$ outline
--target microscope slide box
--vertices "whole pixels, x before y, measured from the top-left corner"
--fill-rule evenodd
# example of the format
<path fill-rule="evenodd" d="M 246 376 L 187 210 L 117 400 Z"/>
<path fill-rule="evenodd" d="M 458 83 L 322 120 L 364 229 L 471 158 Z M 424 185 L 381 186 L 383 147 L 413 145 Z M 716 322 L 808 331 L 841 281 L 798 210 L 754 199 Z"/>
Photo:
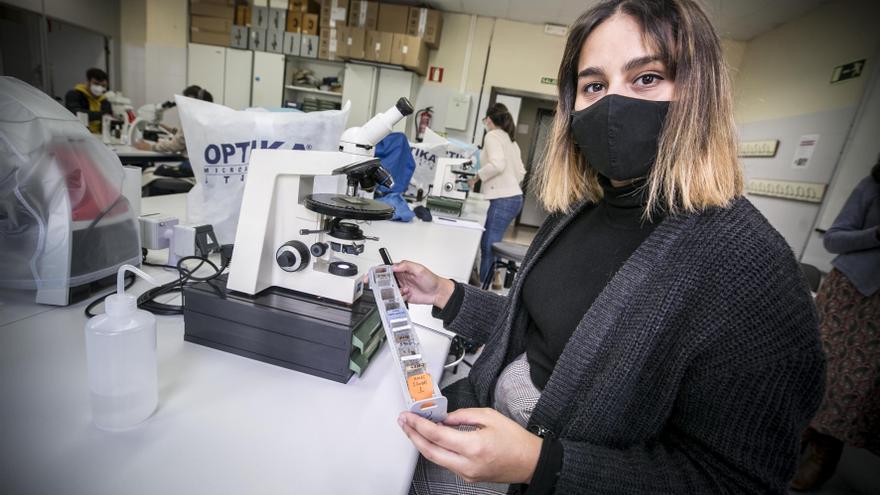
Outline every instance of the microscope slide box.
<path fill-rule="evenodd" d="M 351 306 L 310 296 L 281 288 L 269 288 L 255 296 L 226 291 L 226 276 L 186 287 L 183 293 L 184 302 L 185 340 L 246 357 L 343 383 L 352 378 L 351 356 L 361 354 L 352 344 L 353 332 L 357 332 L 365 324 L 375 324 L 375 302 L 369 290 Z M 365 367 L 361 358 L 360 371 Z"/>

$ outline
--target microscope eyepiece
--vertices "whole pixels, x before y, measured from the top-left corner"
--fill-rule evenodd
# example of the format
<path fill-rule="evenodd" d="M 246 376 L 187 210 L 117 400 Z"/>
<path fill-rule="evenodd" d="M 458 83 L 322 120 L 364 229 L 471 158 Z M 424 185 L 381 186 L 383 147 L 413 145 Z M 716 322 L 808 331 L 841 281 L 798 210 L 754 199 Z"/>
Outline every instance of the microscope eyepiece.
<path fill-rule="evenodd" d="M 415 111 L 410 101 L 406 97 L 402 97 L 396 102 L 396 107 L 403 117 L 410 115 Z"/>

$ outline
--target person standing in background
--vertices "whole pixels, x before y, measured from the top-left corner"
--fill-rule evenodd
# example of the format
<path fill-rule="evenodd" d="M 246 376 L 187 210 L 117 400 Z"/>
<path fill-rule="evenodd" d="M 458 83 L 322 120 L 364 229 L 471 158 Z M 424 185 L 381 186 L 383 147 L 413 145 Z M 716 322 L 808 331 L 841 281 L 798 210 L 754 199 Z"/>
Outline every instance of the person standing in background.
<path fill-rule="evenodd" d="M 106 99 L 105 94 L 108 88 L 108 77 L 105 71 L 97 68 L 89 68 L 86 73 L 86 82 L 77 84 L 74 88 L 68 91 L 65 96 L 65 107 L 75 115 L 80 112 L 88 113 L 88 126 L 90 131 L 97 134 L 101 132 L 101 122 L 103 114 L 112 114 L 111 103 Z"/>
<path fill-rule="evenodd" d="M 484 123 L 488 131 L 484 139 L 484 144 L 480 157 L 481 166 L 477 176 L 468 181 L 472 189 L 478 179 L 482 182 L 481 191 L 490 202 L 483 234 L 480 243 L 480 279 L 482 283 L 489 277 L 494 261 L 492 254 L 492 245 L 502 240 L 505 231 L 521 210 L 523 203 L 523 193 L 520 185 L 525 175 L 525 170 L 521 157 L 521 151 L 515 140 L 515 127 L 513 119 L 506 106 L 500 103 L 495 103 L 488 108 Z"/>
<path fill-rule="evenodd" d="M 822 405 L 804 435 L 807 453 L 791 483 L 791 488 L 800 491 L 817 489 L 833 476 L 845 443 L 856 447 L 867 448 L 880 456 L 880 156 L 870 176 L 863 179 L 852 192 L 832 226 L 825 234 L 823 240 L 826 250 L 839 255 L 831 262 L 834 267 L 823 282 L 816 297 L 820 320 L 820 334 L 827 361 L 826 388 Z"/>

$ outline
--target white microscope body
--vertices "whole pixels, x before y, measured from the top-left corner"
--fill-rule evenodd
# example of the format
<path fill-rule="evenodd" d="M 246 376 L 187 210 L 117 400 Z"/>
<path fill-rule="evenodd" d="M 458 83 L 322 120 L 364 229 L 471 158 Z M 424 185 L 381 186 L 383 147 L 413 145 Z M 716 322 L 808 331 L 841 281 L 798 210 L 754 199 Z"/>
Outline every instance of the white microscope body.
<path fill-rule="evenodd" d="M 374 145 L 392 131 L 393 124 L 413 112 L 410 102 L 402 97 L 397 105 L 374 117 L 362 127 L 349 128 L 342 134 L 338 151 L 254 150 L 250 158 L 248 176 L 244 191 L 227 286 L 228 290 L 254 295 L 269 287 L 280 287 L 322 298 L 351 304 L 361 296 L 363 289 L 362 279 L 370 267 L 380 261 L 360 262 L 365 266 L 359 267 L 354 262 L 363 250 L 363 240 L 378 240 L 362 234 L 358 224 L 341 220 L 390 219 L 393 209 L 381 202 L 357 196 L 358 185 L 370 189 L 364 182 L 379 183 L 383 180 L 371 180 L 371 173 L 385 173 L 384 180 L 391 180 L 374 157 Z"/>
<path fill-rule="evenodd" d="M 433 196 L 462 200 L 466 200 L 469 190 L 467 183 L 467 179 L 477 174 L 473 169 L 473 163 L 471 159 L 467 158 L 455 158 L 439 157 L 435 171 L 435 175 L 432 192 Z"/>

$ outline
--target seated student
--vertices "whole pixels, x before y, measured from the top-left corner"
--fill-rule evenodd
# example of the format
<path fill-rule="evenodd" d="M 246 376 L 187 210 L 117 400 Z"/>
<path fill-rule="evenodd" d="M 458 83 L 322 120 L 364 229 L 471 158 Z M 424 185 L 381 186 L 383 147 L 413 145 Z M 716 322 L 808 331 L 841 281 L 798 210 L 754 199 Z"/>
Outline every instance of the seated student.
<path fill-rule="evenodd" d="M 89 68 L 86 73 L 86 82 L 77 84 L 74 88 L 68 91 L 65 96 L 65 107 L 75 115 L 80 111 L 88 114 L 89 128 L 92 133 L 101 133 L 101 120 L 103 115 L 112 113 L 111 104 L 106 99 L 105 94 L 108 88 L 108 76 L 103 70 L 96 68 Z"/>
<path fill-rule="evenodd" d="M 186 145 L 183 130 L 166 126 L 162 124 L 159 125 L 172 134 L 171 138 L 161 138 L 156 142 L 149 142 L 142 140 L 135 141 L 134 146 L 139 149 L 148 151 L 171 152 L 178 152 L 182 153 L 186 151 Z M 184 89 L 182 95 L 188 97 L 213 102 L 213 97 L 208 91 L 195 84 Z"/>

